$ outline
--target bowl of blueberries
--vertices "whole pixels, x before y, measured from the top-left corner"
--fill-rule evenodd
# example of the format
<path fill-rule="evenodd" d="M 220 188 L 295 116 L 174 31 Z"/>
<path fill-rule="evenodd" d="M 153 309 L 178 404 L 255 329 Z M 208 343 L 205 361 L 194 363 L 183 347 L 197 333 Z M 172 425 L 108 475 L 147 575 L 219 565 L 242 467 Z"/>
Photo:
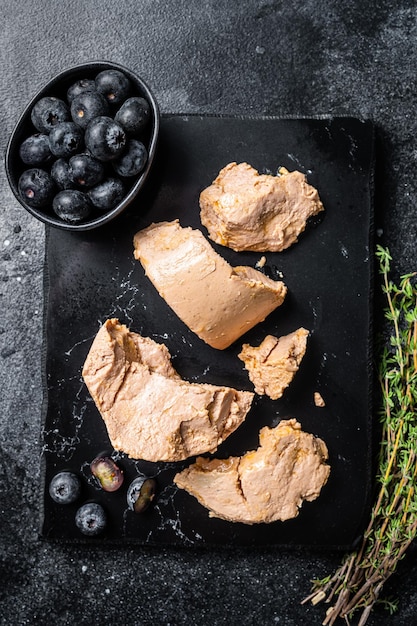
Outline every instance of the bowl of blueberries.
<path fill-rule="evenodd" d="M 145 82 L 132 71 L 116 63 L 98 61 L 78 65 L 62 72 L 50 81 L 32 99 L 20 117 L 12 133 L 6 151 L 5 163 L 8 180 L 15 197 L 28 212 L 46 224 L 66 230 L 81 231 L 91 230 L 107 223 L 124 211 L 141 190 L 150 172 L 156 151 L 160 119 L 157 102 Z"/>

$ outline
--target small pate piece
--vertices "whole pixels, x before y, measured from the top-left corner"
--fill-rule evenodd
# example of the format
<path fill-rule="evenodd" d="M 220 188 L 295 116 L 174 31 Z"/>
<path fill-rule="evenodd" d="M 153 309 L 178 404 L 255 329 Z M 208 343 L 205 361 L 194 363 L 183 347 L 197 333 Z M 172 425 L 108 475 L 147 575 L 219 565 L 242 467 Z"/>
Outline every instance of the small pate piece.
<path fill-rule="evenodd" d="M 314 402 L 316 406 L 321 408 L 325 407 L 325 402 L 320 392 L 316 391 L 315 393 L 314 391 Z"/>
<path fill-rule="evenodd" d="M 197 498 L 198 502 L 209 510 L 209 516 L 246 524 L 269 523 L 279 520 L 283 521 L 296 517 L 303 502 L 316 500 L 329 477 L 328 451 L 324 442 L 311 434 L 302 431 L 300 423 L 295 419 L 281 421 L 276 428 L 263 427 L 260 432 L 260 446 L 255 451 L 251 451 L 240 457 L 230 457 L 223 460 L 198 457 L 195 463 L 174 476 L 175 484 Z"/>
<path fill-rule="evenodd" d="M 278 338 L 269 334 L 257 348 L 243 343 L 242 350 L 238 356 L 244 363 L 251 381 L 254 385 L 256 394 L 266 395 L 275 400 L 280 398 L 293 379 L 305 354 L 309 331 L 303 328 L 299 329 L 285 336 Z"/>
<path fill-rule="evenodd" d="M 280 252 L 297 242 L 299 236 L 305 229 L 308 219 L 324 210 L 317 190 L 307 182 L 306 176 L 298 171 L 289 172 L 283 168 L 280 175 L 259 174 L 250 164 L 232 162 L 224 167 L 210 186 L 203 190 L 200 195 L 200 216 L 202 224 L 207 228 L 210 239 L 217 243 L 237 251 Z"/>
<path fill-rule="evenodd" d="M 146 274 L 162 297 L 184 323 L 201 339 L 214 348 L 223 350 L 258 323 L 263 321 L 269 314 L 283 303 L 287 290 L 283 282 L 270 279 L 261 272 L 249 266 L 241 266 L 233 267 L 214 250 L 200 230 L 180 226 L 179 220 L 153 224 L 137 233 L 134 238 L 134 256 L 142 265 Z"/>
<path fill-rule="evenodd" d="M 96 335 L 86 359 L 82 374 L 88 389 L 105 423 L 112 446 L 133 458 L 155 462 L 162 461 L 176 462 L 198 454 L 211 453 L 243 422 L 251 406 L 254 394 L 247 391 L 240 391 L 227 387 L 208 384 L 190 383 L 182 379 L 172 366 L 169 352 L 166 346 L 131 331 L 116 319 L 110 319 L 105 322 Z"/>

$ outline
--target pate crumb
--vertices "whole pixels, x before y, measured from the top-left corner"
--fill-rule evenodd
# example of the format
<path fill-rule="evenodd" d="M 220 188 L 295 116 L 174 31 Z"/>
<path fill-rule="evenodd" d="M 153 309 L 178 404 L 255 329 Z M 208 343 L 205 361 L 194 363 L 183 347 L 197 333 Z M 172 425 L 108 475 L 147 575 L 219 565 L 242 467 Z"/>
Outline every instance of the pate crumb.
<path fill-rule="evenodd" d="M 264 256 L 262 256 L 258 261 L 255 266 L 258 269 L 263 268 L 265 266 L 266 262 L 266 257 Z"/>
<path fill-rule="evenodd" d="M 315 393 L 314 391 L 314 402 L 317 407 L 323 407 L 325 406 L 325 402 L 323 398 L 320 393 L 316 391 Z"/>

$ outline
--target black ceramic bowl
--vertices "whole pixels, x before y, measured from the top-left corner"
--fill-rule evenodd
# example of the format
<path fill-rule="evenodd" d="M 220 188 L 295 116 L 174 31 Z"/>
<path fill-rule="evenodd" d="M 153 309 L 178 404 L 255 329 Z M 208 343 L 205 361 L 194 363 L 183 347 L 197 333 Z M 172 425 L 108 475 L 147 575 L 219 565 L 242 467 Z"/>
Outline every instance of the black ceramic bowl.
<path fill-rule="evenodd" d="M 160 119 L 158 105 L 148 86 L 132 71 L 118 64 L 104 61 L 98 61 L 79 65 L 63 71 L 51 80 L 34 96 L 25 109 L 12 132 L 6 151 L 5 164 L 9 184 L 15 196 L 22 206 L 31 214 L 48 225 L 71 231 L 84 231 L 93 229 L 108 223 L 125 210 L 126 208 L 138 194 L 143 186 L 150 172 L 156 151 Z M 19 193 L 18 186 L 19 179 L 23 171 L 32 167 L 23 163 L 19 155 L 19 148 L 24 139 L 37 132 L 31 121 L 31 111 L 36 102 L 46 96 L 53 96 L 66 100 L 67 89 L 74 83 L 82 78 L 93 79 L 100 72 L 109 69 L 120 70 L 130 80 L 133 87 L 133 95 L 143 97 L 148 101 L 151 111 L 151 118 L 144 135 L 141 139 L 147 148 L 148 156 L 145 167 L 137 176 L 124 179 L 126 193 L 123 199 L 115 206 L 106 212 L 96 210 L 87 220 L 76 224 L 66 222 L 58 217 L 54 212 L 51 205 L 40 208 L 35 208 L 27 204 Z M 47 170 L 48 166 L 38 166 Z"/>

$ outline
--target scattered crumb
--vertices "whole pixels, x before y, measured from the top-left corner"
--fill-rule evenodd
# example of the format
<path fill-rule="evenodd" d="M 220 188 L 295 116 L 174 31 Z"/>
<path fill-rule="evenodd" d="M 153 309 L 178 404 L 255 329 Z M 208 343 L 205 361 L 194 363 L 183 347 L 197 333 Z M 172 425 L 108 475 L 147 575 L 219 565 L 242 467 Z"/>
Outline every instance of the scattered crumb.
<path fill-rule="evenodd" d="M 320 393 L 316 391 L 315 393 L 314 391 L 314 402 L 317 407 L 323 407 L 325 406 L 325 402 L 323 398 Z"/>
<path fill-rule="evenodd" d="M 266 257 L 264 256 L 262 256 L 257 262 L 255 266 L 257 269 L 262 268 L 265 266 L 266 262 Z"/>

